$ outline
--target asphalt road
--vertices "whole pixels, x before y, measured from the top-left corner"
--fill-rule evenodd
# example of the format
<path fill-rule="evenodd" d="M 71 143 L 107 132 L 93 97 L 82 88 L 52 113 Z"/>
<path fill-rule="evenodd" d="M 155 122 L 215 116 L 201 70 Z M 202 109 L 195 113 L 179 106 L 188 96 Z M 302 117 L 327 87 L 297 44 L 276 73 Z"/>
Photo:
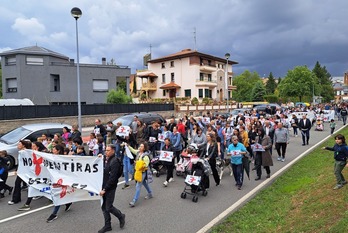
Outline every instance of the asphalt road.
<path fill-rule="evenodd" d="M 170 183 L 168 187 L 163 187 L 164 175 L 162 175 L 158 178 L 154 176 L 154 181 L 151 185 L 154 193 L 154 198 L 147 200 L 143 199 L 147 192 L 143 188 L 138 202 L 134 208 L 130 208 L 128 204 L 131 201 L 135 191 L 134 182 L 129 189 L 123 190 L 121 188 L 123 184 L 119 185 L 116 194 L 115 206 L 126 214 L 126 224 L 124 229 L 120 231 L 118 221 L 114 216 L 112 219 L 113 232 L 128 232 L 132 233 L 137 232 L 151 232 L 155 233 L 160 232 L 172 233 L 181 232 L 197 232 L 221 213 L 245 196 L 259 185 L 265 180 L 265 174 L 263 174 L 261 181 L 255 181 L 256 174 L 253 171 L 249 181 L 246 177 L 241 191 L 236 189 L 234 178 L 229 176 L 228 168 L 225 172 L 220 186 L 216 187 L 212 176 L 210 176 L 210 182 L 211 186 L 206 197 L 200 196 L 197 203 L 192 202 L 191 198 L 181 199 L 180 195 L 185 186 L 183 177 L 175 177 L 175 182 Z M 25 203 L 27 192 L 22 190 L 22 202 L 11 206 L 6 203 L 11 199 L 8 195 L 0 200 L 0 233 L 35 232 L 39 233 L 72 232 L 97 232 L 103 225 L 103 216 L 100 207 L 100 202 L 96 201 L 90 202 L 75 202 L 69 212 L 65 212 L 63 207 L 58 214 L 58 219 L 51 223 L 46 223 L 46 220 L 53 210 L 53 206 L 47 206 L 48 199 L 43 198 L 32 202 L 30 211 L 24 212 L 16 211 Z M 300 137 L 291 137 L 290 143 L 287 150 L 286 161 L 282 162 L 278 161 L 275 150 L 273 152 L 273 157 L 274 165 L 271 169 L 271 175 L 282 168 L 318 142 L 329 135 L 328 123 L 325 123 L 325 130 L 322 132 L 311 130 L 310 146 L 301 146 L 302 142 Z M 13 185 L 16 177 L 13 176 L 8 178 L 8 184 Z M 342 122 L 337 122 L 338 127 L 342 127 Z M 270 177 L 272 180 L 276 179 L 275 175 Z"/>

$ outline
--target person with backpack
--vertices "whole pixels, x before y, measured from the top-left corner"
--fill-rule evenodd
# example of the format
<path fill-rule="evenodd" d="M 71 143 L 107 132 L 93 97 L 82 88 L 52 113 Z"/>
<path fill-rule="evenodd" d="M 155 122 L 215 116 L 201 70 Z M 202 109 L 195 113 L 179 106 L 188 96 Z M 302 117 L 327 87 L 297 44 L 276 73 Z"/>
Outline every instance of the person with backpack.
<path fill-rule="evenodd" d="M 122 175 L 122 163 L 120 158 L 116 157 L 116 150 L 115 145 L 111 144 L 106 147 L 105 151 L 104 166 L 104 171 L 102 189 L 100 192 L 100 196 L 102 196 L 103 200 L 102 209 L 104 217 L 105 224 L 97 233 L 104 233 L 112 230 L 111 223 L 111 217 L 110 213 L 119 219 L 120 228 L 123 228 L 125 224 L 125 215 L 120 210 L 113 206 L 117 186 L 119 177 Z"/>
<path fill-rule="evenodd" d="M 136 150 L 130 146 L 126 145 L 130 149 L 131 153 L 136 154 L 136 161 L 134 178 L 136 182 L 136 191 L 132 201 L 128 204 L 132 207 L 134 207 L 139 198 L 141 190 L 143 184 L 148 193 L 145 197 L 145 199 L 151 199 L 153 196 L 152 190 L 149 185 L 150 181 L 151 170 L 150 163 L 150 159 L 149 154 L 148 147 L 147 143 L 142 143 L 141 145 L 140 143 L 138 150 Z"/>
<path fill-rule="evenodd" d="M 346 125 L 346 123 L 348 112 L 347 106 L 343 106 L 340 112 L 340 115 L 342 119 L 343 123 L 343 125 Z"/>

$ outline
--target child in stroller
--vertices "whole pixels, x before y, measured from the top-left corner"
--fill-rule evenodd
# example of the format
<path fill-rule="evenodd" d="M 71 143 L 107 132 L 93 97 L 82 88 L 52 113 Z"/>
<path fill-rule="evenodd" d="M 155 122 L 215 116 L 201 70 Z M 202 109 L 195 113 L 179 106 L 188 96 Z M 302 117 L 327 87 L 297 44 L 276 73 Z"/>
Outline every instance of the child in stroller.
<path fill-rule="evenodd" d="M 190 161 L 192 156 L 197 158 L 198 148 L 196 144 L 191 144 L 185 149 L 184 149 L 180 156 L 181 157 L 180 160 L 176 166 L 176 175 L 178 176 L 187 175 L 191 169 L 191 161 Z"/>
<path fill-rule="evenodd" d="M 160 157 L 159 155 L 160 151 L 156 151 L 156 156 L 153 158 L 152 158 L 150 162 L 151 164 L 152 169 L 155 170 L 156 176 L 157 177 L 158 177 L 162 174 L 165 174 L 167 169 L 166 168 L 166 167 L 163 162 L 159 159 Z"/>
<path fill-rule="evenodd" d="M 211 170 L 208 162 L 206 162 L 202 159 L 196 157 L 191 159 L 192 167 L 190 174 L 187 175 L 185 181 L 185 187 L 182 193 L 181 194 L 181 198 L 185 199 L 187 195 L 193 195 L 192 199 L 193 203 L 198 201 L 198 193 L 201 192 L 204 197 L 208 194 L 207 190 L 209 187 L 209 176 L 211 172 Z"/>
<path fill-rule="evenodd" d="M 321 119 L 322 118 L 317 118 L 316 122 L 316 126 L 315 131 L 323 131 L 324 129 L 323 123 Z"/>

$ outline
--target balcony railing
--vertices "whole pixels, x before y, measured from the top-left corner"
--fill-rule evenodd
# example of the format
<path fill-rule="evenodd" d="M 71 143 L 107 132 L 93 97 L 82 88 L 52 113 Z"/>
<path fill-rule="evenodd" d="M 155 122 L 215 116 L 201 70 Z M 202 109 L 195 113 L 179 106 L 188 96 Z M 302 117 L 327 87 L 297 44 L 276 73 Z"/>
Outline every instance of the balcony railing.
<path fill-rule="evenodd" d="M 157 90 L 157 84 L 154 82 L 150 82 L 146 83 L 142 83 L 142 88 L 140 89 L 145 90 Z"/>

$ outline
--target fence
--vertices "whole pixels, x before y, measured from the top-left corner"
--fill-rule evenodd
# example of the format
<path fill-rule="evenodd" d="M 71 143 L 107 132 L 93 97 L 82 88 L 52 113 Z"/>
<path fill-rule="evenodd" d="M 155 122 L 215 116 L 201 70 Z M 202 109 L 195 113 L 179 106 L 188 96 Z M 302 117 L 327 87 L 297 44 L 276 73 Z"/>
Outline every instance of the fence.
<path fill-rule="evenodd" d="M 0 120 L 27 119 L 36 118 L 62 117 L 67 116 L 78 116 L 78 109 L 77 105 L 42 105 L 24 106 L 20 106 L 0 106 Z M 153 104 L 155 103 L 148 104 L 93 104 L 81 105 L 81 115 L 89 115 L 108 114 L 142 112 L 165 111 L 170 111 L 174 110 L 174 104 Z"/>

